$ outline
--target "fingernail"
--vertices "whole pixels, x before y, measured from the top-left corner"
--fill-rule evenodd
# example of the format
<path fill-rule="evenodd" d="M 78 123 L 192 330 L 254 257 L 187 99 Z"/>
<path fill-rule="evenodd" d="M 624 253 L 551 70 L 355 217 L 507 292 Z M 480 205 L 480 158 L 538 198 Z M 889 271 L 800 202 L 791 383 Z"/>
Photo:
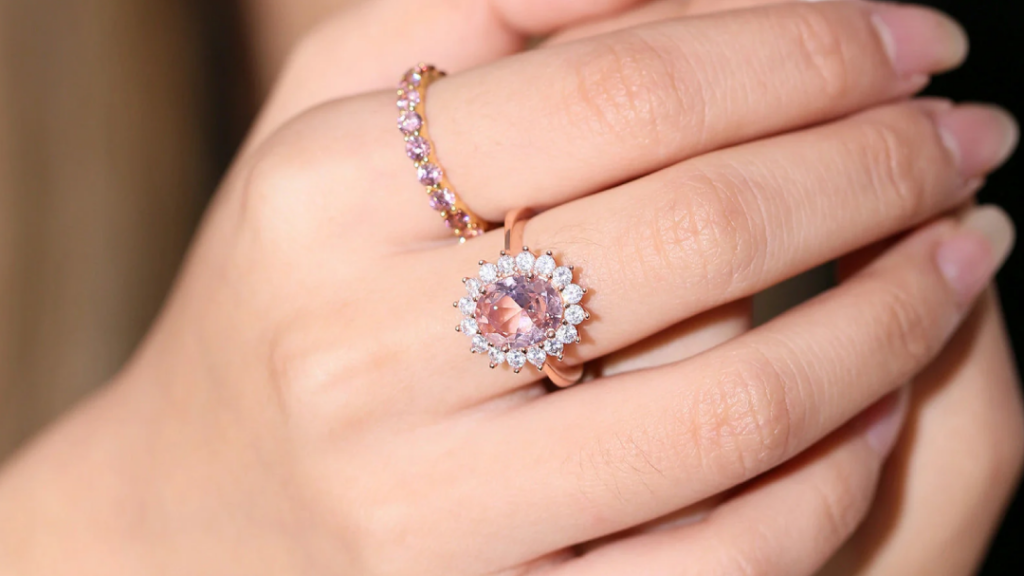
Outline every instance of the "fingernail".
<path fill-rule="evenodd" d="M 940 244 L 936 252 L 936 261 L 938 268 L 962 304 L 966 305 L 973 301 L 989 282 L 1012 250 L 1015 235 L 1013 223 L 1004 211 L 994 206 L 984 206 L 973 209 L 961 218 L 959 230 Z"/>
<path fill-rule="evenodd" d="M 969 179 L 986 174 L 1005 162 L 1017 146 L 1019 135 L 1019 129 L 1016 121 L 1010 113 L 996 106 L 977 104 L 969 104 L 935 112 L 932 116 L 943 143 L 949 150 L 963 177 Z"/>
<path fill-rule="evenodd" d="M 884 456 L 889 454 L 894 446 L 902 428 L 909 402 L 910 390 L 909 385 L 904 387 L 884 398 L 867 410 L 863 416 L 869 423 L 865 433 L 867 441 L 876 452 Z"/>
<path fill-rule="evenodd" d="M 872 5 L 872 21 L 896 71 L 902 77 L 928 75 L 950 69 L 960 64 L 966 56 L 968 48 L 967 36 L 962 28 L 956 21 L 935 10 L 914 6 L 878 3 Z"/>

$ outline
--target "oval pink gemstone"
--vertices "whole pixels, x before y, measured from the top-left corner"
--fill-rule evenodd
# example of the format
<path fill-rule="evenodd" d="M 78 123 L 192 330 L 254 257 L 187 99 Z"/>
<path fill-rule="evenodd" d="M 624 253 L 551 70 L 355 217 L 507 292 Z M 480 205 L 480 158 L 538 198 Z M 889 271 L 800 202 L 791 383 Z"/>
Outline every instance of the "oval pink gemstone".
<path fill-rule="evenodd" d="M 557 290 L 547 282 L 538 278 L 531 279 L 520 275 L 513 275 L 486 286 L 484 295 L 478 300 L 475 315 L 479 330 L 486 340 L 497 347 L 509 346 L 514 349 L 524 349 L 543 342 L 546 338 L 546 331 L 557 328 L 561 323 L 563 308 L 561 296 Z"/>

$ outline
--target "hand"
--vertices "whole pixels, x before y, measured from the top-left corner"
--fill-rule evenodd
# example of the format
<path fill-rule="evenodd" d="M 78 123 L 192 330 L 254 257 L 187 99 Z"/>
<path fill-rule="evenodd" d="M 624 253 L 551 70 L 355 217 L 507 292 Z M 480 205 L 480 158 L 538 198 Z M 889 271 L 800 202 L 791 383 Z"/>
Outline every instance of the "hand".
<path fill-rule="evenodd" d="M 393 113 L 391 96 L 375 94 L 322 106 L 289 124 L 246 154 L 224 187 L 173 300 L 149 341 L 116 385 L 8 469 L 0 485 L 4 511 L 43 521 L 36 508 L 72 517 L 65 524 L 29 523 L 16 553 L 26 564 L 51 559 L 44 546 L 66 540 L 78 521 L 92 527 L 81 554 L 138 571 L 156 557 L 167 571 L 216 572 L 484 573 L 558 564 L 563 572 L 599 573 L 630 547 L 643 546 L 649 569 L 684 552 L 696 572 L 712 571 L 724 561 L 765 563 L 765 573 L 807 573 L 825 559 L 853 527 L 886 447 L 886 435 L 860 433 L 856 424 L 834 440 L 849 447 L 822 467 L 793 468 L 772 498 L 739 500 L 714 523 L 620 541 L 581 560 L 566 559 L 565 547 L 645 522 L 736 485 L 785 461 L 906 381 L 936 353 L 1000 261 L 1000 247 L 984 239 L 1008 223 L 997 218 L 980 231 L 946 220 L 911 236 L 849 284 L 777 321 L 686 362 L 619 375 L 546 397 L 526 376 L 481 370 L 479 358 L 451 354 L 462 346 L 433 305 L 450 299 L 443 279 L 464 276 L 475 259 L 498 250 L 498 233 L 464 246 L 427 247 L 440 231 L 418 204 L 381 200 L 379 190 L 413 191 L 391 127 L 374 122 Z M 521 56 L 448 79 L 431 92 L 432 131 L 467 202 L 494 219 L 519 190 L 518 203 L 552 206 L 526 229 L 531 244 L 548 246 L 579 267 L 595 290 L 587 303 L 596 316 L 574 361 L 586 361 L 639 341 L 694 314 L 750 294 L 794 272 L 922 221 L 964 201 L 972 180 L 1005 157 L 1007 120 L 987 108 L 897 105 L 834 121 L 854 110 L 912 91 L 921 81 L 892 68 L 870 23 L 869 9 L 890 17 L 899 53 L 900 19 L 925 37 L 911 38 L 913 46 L 947 45 L 927 37 L 949 25 L 918 9 L 834 4 L 775 8 L 654 26 Z M 690 98 L 717 93 L 730 110 L 686 106 L 682 120 L 703 128 L 697 133 L 637 131 L 614 115 L 642 112 L 643 98 L 622 103 L 595 92 L 609 107 L 580 113 L 581 124 L 556 125 L 541 139 L 517 132 L 532 129 L 530 103 L 553 102 L 580 72 L 607 70 L 610 86 L 626 86 L 609 45 L 643 52 L 650 43 L 688 55 L 686 62 L 715 62 L 722 27 L 749 44 L 732 42 L 730 77 L 717 79 L 690 68 Z M 736 550 L 728 558 L 704 544 L 719 534 L 743 542 L 754 518 L 779 522 L 779 504 L 806 509 L 801 526 L 800 547 Z M 523 139 L 539 144 L 516 154 L 528 171 L 515 187 L 498 177 L 488 186 L 462 185 L 505 165 L 492 155 Z M 94 479 L 87 500 L 53 489 L 62 461 L 82 467 L 111 473 Z M 793 73 L 756 102 L 737 100 L 764 71 L 785 65 Z M 826 25 L 842 51 L 807 51 L 806 24 Z M 495 101 L 517 102 L 492 130 L 471 106 Z M 675 86 L 651 84 L 646 96 L 683 111 Z M 93 506 L 133 511 L 98 527 L 89 521 Z M 975 145 L 955 156 L 943 146 L 940 131 Z M 839 517 L 819 498 L 835 493 L 851 495 Z M 567 142 L 586 148 L 553 163 L 544 156 Z M 749 143 L 753 139 L 829 119 L 823 126 Z M 976 267 L 948 280 L 939 270 L 965 265 L 964 253 Z M 605 183 L 633 179 L 629 184 L 573 201 Z M 917 62 L 927 73 L 947 64 L 933 54 Z M 461 131 L 455 110 L 483 122 Z M 853 490 L 816 489 L 827 481 L 849 482 Z M 94 450 L 97 435 L 118 451 Z M 390 220 L 372 220 L 366 215 L 386 210 Z M 417 284 L 394 282 L 396 269 Z M 37 541 L 32 526 L 51 528 Z M 831 84 L 829 71 L 851 82 Z M 683 292 L 659 290 L 657 279 Z"/>

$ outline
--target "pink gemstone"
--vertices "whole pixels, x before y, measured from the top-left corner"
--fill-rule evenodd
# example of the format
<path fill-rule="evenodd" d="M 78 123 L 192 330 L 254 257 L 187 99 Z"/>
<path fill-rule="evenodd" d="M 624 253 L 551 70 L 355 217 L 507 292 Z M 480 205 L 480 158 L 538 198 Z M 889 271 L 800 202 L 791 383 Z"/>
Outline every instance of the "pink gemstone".
<path fill-rule="evenodd" d="M 462 231 L 462 237 L 467 239 L 474 238 L 483 234 L 483 230 L 478 227 L 472 228 L 467 228 Z"/>
<path fill-rule="evenodd" d="M 430 153 L 431 148 L 429 143 L 426 139 L 419 136 L 413 136 L 406 142 L 406 151 L 409 158 L 415 161 L 422 161 L 426 160 Z"/>
<path fill-rule="evenodd" d="M 398 108 L 404 110 L 408 109 L 411 110 L 420 103 L 421 99 L 419 92 L 410 86 L 408 90 L 403 90 L 401 94 L 398 96 L 397 103 Z"/>
<path fill-rule="evenodd" d="M 455 200 L 454 193 L 447 189 L 436 189 L 430 193 L 430 207 L 438 211 L 448 211 L 453 207 Z"/>
<path fill-rule="evenodd" d="M 491 344 L 500 348 L 507 345 L 514 349 L 523 349 L 545 342 L 547 330 L 557 329 L 561 323 L 563 308 L 561 296 L 551 284 L 539 278 L 530 278 L 520 275 L 513 275 L 486 286 L 484 295 L 478 301 L 474 317 L 481 333 Z"/>
<path fill-rule="evenodd" d="M 410 135 L 416 133 L 422 126 L 422 119 L 418 113 L 410 111 L 402 113 L 399 117 L 398 124 L 399 129 L 405 134 Z"/>
<path fill-rule="evenodd" d="M 415 86 L 419 86 L 422 80 L 422 71 L 418 66 L 406 72 L 399 84 L 400 88 L 407 85 Z"/>
<path fill-rule="evenodd" d="M 433 186 L 440 183 L 443 175 L 443 173 L 440 167 L 434 164 L 427 163 L 420 166 L 417 170 L 417 175 L 420 183 L 426 186 Z"/>
<path fill-rule="evenodd" d="M 470 219 L 468 215 L 460 210 L 456 210 L 445 219 L 446 226 L 454 230 L 464 230 L 470 224 Z"/>

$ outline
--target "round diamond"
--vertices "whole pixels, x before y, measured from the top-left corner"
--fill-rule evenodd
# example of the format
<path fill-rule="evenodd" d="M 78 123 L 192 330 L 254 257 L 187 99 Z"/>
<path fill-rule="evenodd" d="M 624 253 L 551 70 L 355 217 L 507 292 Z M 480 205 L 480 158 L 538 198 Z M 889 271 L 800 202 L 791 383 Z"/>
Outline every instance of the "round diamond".
<path fill-rule="evenodd" d="M 541 279 L 516 275 L 493 281 L 487 286 L 485 295 L 478 300 L 475 315 L 480 331 L 494 346 L 503 347 L 507 345 L 516 349 L 526 348 L 544 341 L 548 330 L 556 329 L 560 324 L 563 311 L 562 301 L 556 289 Z M 485 280 L 484 267 L 491 266 L 487 275 L 496 275 L 498 269 L 492 264 L 485 264 L 481 269 L 481 278 Z"/>
<path fill-rule="evenodd" d="M 552 273 L 552 282 L 555 286 L 560 288 L 569 285 L 572 281 L 573 274 L 571 269 L 563 266 L 555 269 Z"/>
<path fill-rule="evenodd" d="M 577 329 L 571 325 L 563 325 L 556 331 L 556 340 L 564 344 L 570 344 L 576 342 L 578 335 Z"/>
<path fill-rule="evenodd" d="M 469 316 L 473 314 L 475 310 L 476 306 L 476 302 L 471 298 L 467 296 L 460 299 L 458 303 L 458 307 L 460 311 L 465 315 Z"/>
<path fill-rule="evenodd" d="M 397 100 L 397 105 L 399 109 L 406 110 L 411 110 L 420 103 L 421 97 L 418 91 L 413 86 L 406 86 L 410 89 L 403 89 Z"/>
<path fill-rule="evenodd" d="M 517 350 L 513 350 L 506 354 L 506 360 L 510 366 L 516 369 L 520 369 L 525 365 L 527 358 L 526 354 L 524 352 Z"/>
<path fill-rule="evenodd" d="M 442 169 L 437 165 L 429 163 L 424 163 L 417 170 L 417 175 L 419 182 L 425 186 L 434 186 L 440 183 L 443 175 Z"/>
<path fill-rule="evenodd" d="M 586 319 L 586 313 L 582 307 L 578 305 L 573 305 L 566 309 L 564 317 L 568 322 L 574 325 L 578 325 Z"/>
<path fill-rule="evenodd" d="M 408 157 L 415 161 L 425 161 L 429 156 L 431 149 L 429 141 L 422 137 L 418 136 L 410 136 L 406 143 L 406 152 Z"/>
<path fill-rule="evenodd" d="M 429 203 L 430 207 L 438 211 L 447 211 L 453 208 L 455 200 L 455 195 L 449 189 L 445 188 L 443 189 L 433 189 L 429 195 Z"/>
<path fill-rule="evenodd" d="M 547 353 L 543 350 L 534 346 L 528 350 L 526 354 L 528 361 L 539 368 L 543 367 L 547 357 Z"/>
<path fill-rule="evenodd" d="M 478 326 L 476 321 L 472 318 L 467 318 L 462 321 L 460 326 L 460 330 L 465 334 L 470 336 L 474 335 L 478 333 Z"/>
<path fill-rule="evenodd" d="M 536 259 L 533 254 L 527 251 L 524 251 L 516 256 L 516 265 L 522 274 L 529 274 L 532 270 Z"/>
<path fill-rule="evenodd" d="M 505 360 L 505 353 L 497 348 L 491 347 L 489 351 L 489 357 L 492 364 L 497 365 L 502 364 Z"/>
<path fill-rule="evenodd" d="M 560 357 L 563 351 L 563 344 L 556 340 L 549 340 L 544 343 L 544 350 L 547 354 L 551 356 Z"/>
<path fill-rule="evenodd" d="M 515 269 L 515 260 L 511 256 L 505 255 L 499 258 L 497 264 L 498 271 L 500 275 L 505 276 L 512 274 Z"/>
<path fill-rule="evenodd" d="M 413 68 L 406 72 L 399 86 L 403 86 L 407 84 L 411 86 L 416 86 L 420 85 L 422 78 L 422 71 L 418 68 Z"/>
<path fill-rule="evenodd" d="M 479 295 L 482 290 L 482 283 L 478 280 L 474 278 L 468 278 L 465 282 L 465 286 L 467 291 L 471 297 L 475 297 Z"/>
<path fill-rule="evenodd" d="M 496 281 L 498 277 L 498 269 L 496 265 L 492 263 L 484 263 L 479 270 L 479 276 L 481 281 L 485 283 L 490 284 Z"/>
<path fill-rule="evenodd" d="M 562 290 L 562 294 L 567 304 L 576 304 L 580 302 L 584 294 L 583 289 L 579 286 L 574 284 L 570 284 Z"/>
<path fill-rule="evenodd" d="M 556 262 L 552 256 L 546 254 L 539 257 L 534 265 L 534 272 L 540 275 L 547 276 L 551 275 L 556 267 Z"/>
<path fill-rule="evenodd" d="M 476 353 L 481 353 L 487 351 L 489 347 L 489 344 L 485 338 L 481 335 L 474 335 L 472 339 L 471 350 Z"/>
<path fill-rule="evenodd" d="M 445 221 L 445 225 L 449 228 L 461 231 L 466 229 L 470 223 L 470 219 L 469 215 L 460 210 L 456 210 L 449 214 Z"/>
<path fill-rule="evenodd" d="M 405 135 L 411 135 L 417 132 L 422 126 L 422 119 L 420 115 L 413 111 L 408 111 L 400 115 L 398 121 L 398 127 Z"/>

